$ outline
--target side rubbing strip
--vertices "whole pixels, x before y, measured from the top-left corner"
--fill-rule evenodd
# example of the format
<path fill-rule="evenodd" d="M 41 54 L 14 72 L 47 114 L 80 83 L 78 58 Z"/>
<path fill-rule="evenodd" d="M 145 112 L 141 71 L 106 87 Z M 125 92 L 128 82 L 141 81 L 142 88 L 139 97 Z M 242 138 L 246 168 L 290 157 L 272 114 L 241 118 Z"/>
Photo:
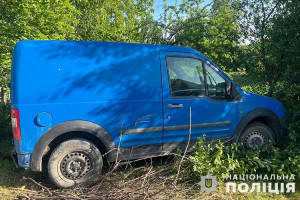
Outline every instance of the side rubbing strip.
<path fill-rule="evenodd" d="M 131 129 L 124 131 L 126 135 L 127 134 L 133 134 L 140 133 L 151 132 L 155 132 L 162 131 L 162 127 L 156 127 L 152 128 L 143 128 Z"/>
<path fill-rule="evenodd" d="M 227 121 L 225 122 L 221 122 L 211 123 L 195 124 L 191 125 L 191 128 L 200 128 L 211 127 L 222 126 L 226 126 L 231 125 L 232 122 L 231 121 Z M 181 125 L 179 126 L 169 126 L 164 128 L 164 131 L 176 130 L 185 129 L 189 129 L 190 126 L 188 125 Z"/>
<path fill-rule="evenodd" d="M 165 131 L 178 130 L 185 129 L 189 129 L 190 126 L 188 125 L 181 125 L 179 126 L 168 126 L 163 129 L 162 127 L 144 128 L 131 129 L 124 131 L 123 130 L 123 134 L 134 134 L 150 132 L 156 132 L 164 130 Z M 225 121 L 225 122 L 207 123 L 198 124 L 194 124 L 190 127 L 193 128 L 201 128 L 210 127 L 223 126 L 227 126 L 232 124 L 232 122 L 230 121 Z"/>

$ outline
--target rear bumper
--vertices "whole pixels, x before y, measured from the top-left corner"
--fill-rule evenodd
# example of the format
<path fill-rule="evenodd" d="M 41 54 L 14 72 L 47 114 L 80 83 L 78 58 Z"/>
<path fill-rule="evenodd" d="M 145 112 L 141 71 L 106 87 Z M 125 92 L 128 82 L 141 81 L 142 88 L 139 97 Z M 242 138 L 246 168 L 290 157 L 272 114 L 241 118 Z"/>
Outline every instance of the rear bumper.
<path fill-rule="evenodd" d="M 279 123 L 279 129 L 278 133 L 277 142 L 280 142 L 281 140 L 284 136 L 286 134 L 287 126 L 288 121 L 286 116 L 282 117 L 280 117 L 279 120 L 280 125 Z"/>
<path fill-rule="evenodd" d="M 12 157 L 15 162 L 16 163 L 21 167 L 26 168 L 30 168 L 30 155 L 32 154 L 28 153 L 23 153 L 22 150 L 21 145 L 21 141 L 17 141 L 13 140 L 14 148 L 14 150 L 11 155 L 12 155 Z"/>
<path fill-rule="evenodd" d="M 16 163 L 21 167 L 28 169 L 30 166 L 29 167 L 30 159 L 30 154 L 17 154 L 14 150 L 11 155 L 12 155 L 12 158 L 15 163 Z"/>

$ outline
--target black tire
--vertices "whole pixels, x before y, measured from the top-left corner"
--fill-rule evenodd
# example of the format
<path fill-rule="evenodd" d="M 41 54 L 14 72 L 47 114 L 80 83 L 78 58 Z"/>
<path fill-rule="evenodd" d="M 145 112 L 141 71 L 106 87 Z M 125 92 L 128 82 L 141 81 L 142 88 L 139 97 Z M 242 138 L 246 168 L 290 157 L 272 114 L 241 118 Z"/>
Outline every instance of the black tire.
<path fill-rule="evenodd" d="M 241 134 L 239 139 L 239 143 L 242 143 L 242 147 L 245 149 L 256 149 L 260 146 L 264 146 L 268 148 L 270 151 L 271 145 L 271 143 L 275 140 L 274 135 L 271 129 L 267 126 L 259 122 L 253 122 L 246 126 Z"/>
<path fill-rule="evenodd" d="M 101 172 L 103 164 L 102 156 L 98 148 L 92 143 L 86 140 L 77 138 L 79 139 L 73 139 L 63 142 L 56 147 L 52 153 L 49 159 L 48 166 L 48 171 L 50 178 L 55 185 L 60 188 L 69 188 L 79 186 L 87 186 L 91 184 L 96 178 L 98 178 Z"/>

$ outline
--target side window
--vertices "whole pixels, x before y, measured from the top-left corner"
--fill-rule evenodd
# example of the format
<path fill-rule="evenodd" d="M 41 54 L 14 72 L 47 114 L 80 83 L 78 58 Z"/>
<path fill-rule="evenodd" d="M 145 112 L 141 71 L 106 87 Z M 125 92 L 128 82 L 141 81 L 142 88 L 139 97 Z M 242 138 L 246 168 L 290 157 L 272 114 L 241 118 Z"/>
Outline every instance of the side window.
<path fill-rule="evenodd" d="M 171 90 L 171 97 L 196 97 L 205 95 L 205 87 L 203 69 L 202 62 L 197 59 L 181 57 L 167 57 L 166 60 L 168 69 L 170 86 Z"/>
<path fill-rule="evenodd" d="M 226 83 L 223 77 L 218 73 L 211 67 L 209 65 L 205 64 L 206 77 L 208 92 L 208 96 L 209 96 L 214 99 L 224 99 L 226 94 Z"/>

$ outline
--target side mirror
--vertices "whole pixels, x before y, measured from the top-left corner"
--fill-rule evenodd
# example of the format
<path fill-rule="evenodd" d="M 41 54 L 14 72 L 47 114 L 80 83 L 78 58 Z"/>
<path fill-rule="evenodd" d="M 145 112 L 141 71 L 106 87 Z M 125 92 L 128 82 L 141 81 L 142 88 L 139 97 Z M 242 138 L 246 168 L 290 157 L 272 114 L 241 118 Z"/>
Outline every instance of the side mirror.
<path fill-rule="evenodd" d="M 234 99 L 237 95 L 237 90 L 236 83 L 232 82 L 228 83 L 230 82 L 226 82 L 226 96 L 230 98 L 230 99 Z"/>

